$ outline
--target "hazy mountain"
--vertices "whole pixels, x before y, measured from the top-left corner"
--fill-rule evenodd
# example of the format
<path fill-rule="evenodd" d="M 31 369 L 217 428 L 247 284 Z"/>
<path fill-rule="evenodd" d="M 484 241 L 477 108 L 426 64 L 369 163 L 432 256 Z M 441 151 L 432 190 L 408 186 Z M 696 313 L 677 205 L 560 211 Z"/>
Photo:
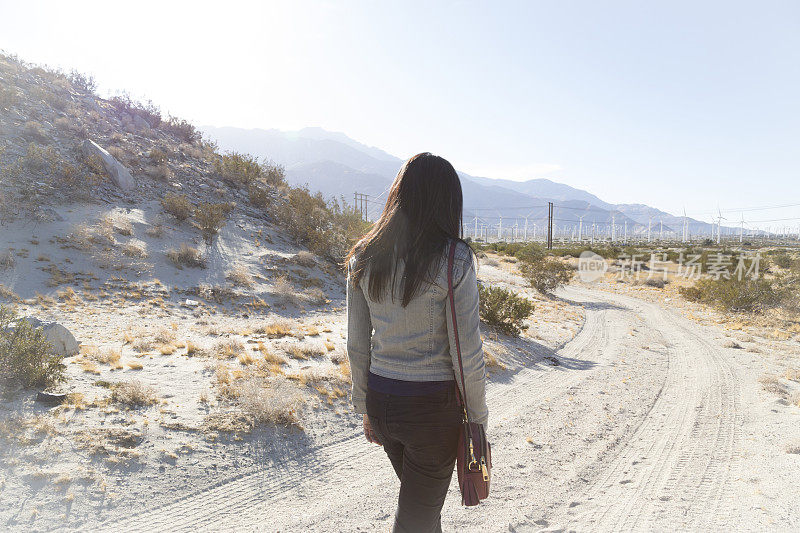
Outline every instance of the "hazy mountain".
<path fill-rule="evenodd" d="M 358 142 L 339 132 L 330 132 L 321 128 L 308 128 L 289 132 L 272 129 L 248 129 L 206 126 L 200 130 L 218 142 L 221 149 L 245 152 L 284 165 L 288 182 L 294 185 L 304 184 L 328 197 L 341 198 L 351 202 L 354 192 L 369 194 L 369 215 L 373 219 L 384 205 L 385 195 L 403 160 L 375 147 Z M 472 176 L 459 171 L 464 194 L 465 225 L 473 224 L 476 216 L 480 223 L 496 224 L 502 215 L 504 228 L 518 224 L 521 228 L 527 215 L 529 225 L 536 223 L 540 229 L 547 217 L 547 201 L 555 203 L 555 225 L 568 233 L 583 217 L 584 232 L 593 225 L 606 226 L 613 221 L 622 229 L 627 222 L 629 235 L 647 232 L 648 221 L 652 216 L 654 227 L 662 220 L 665 232 L 681 233 L 683 225 L 683 218 L 642 204 L 611 204 L 586 191 L 547 179 L 540 178 L 521 182 Z M 710 233 L 711 224 L 690 219 L 690 233 Z"/>

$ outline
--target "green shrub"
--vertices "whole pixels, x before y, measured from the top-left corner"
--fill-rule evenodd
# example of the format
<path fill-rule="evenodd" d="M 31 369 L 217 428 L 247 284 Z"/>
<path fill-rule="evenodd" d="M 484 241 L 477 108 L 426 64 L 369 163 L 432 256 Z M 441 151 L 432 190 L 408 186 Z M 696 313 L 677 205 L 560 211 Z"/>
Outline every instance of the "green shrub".
<path fill-rule="evenodd" d="M 64 373 L 65 369 L 60 356 L 53 353 L 52 347 L 45 337 L 41 329 L 32 327 L 26 320 L 17 320 L 14 311 L 0 305 L 0 373 L 8 377 L 20 380 L 25 387 L 46 387 L 65 380 Z"/>
<path fill-rule="evenodd" d="M 244 154 L 236 152 L 229 152 L 214 161 L 214 170 L 223 181 L 235 186 L 243 186 L 248 187 L 256 183 L 261 181 L 262 171 L 261 166 L 256 158 L 248 154 Z"/>
<path fill-rule="evenodd" d="M 68 80 L 74 89 L 85 94 L 93 94 L 96 88 L 96 83 L 94 77 L 90 75 L 86 75 L 74 70 L 68 75 Z"/>
<path fill-rule="evenodd" d="M 779 305 L 783 297 L 786 293 L 777 280 L 771 280 L 764 278 L 753 279 L 749 277 L 740 279 L 733 277 L 729 279 L 722 278 L 716 279 L 706 278 L 696 281 L 694 285 L 689 287 L 682 287 L 678 290 L 687 300 L 702 303 L 713 306 L 725 311 L 736 312 L 754 312 Z"/>
<path fill-rule="evenodd" d="M 189 200 L 186 196 L 173 193 L 167 193 L 161 201 L 162 207 L 164 211 L 173 216 L 180 221 L 184 221 L 191 217 L 194 211 L 194 209 Z"/>
<path fill-rule="evenodd" d="M 532 287 L 536 288 L 540 293 L 545 294 L 550 293 L 559 287 L 568 283 L 572 278 L 574 271 L 570 266 L 557 259 L 547 257 L 543 259 L 531 261 L 523 261 L 519 267 L 522 274 Z"/>
<path fill-rule="evenodd" d="M 532 302 L 525 298 L 517 295 L 506 289 L 479 284 L 479 290 L 480 302 L 479 307 L 481 320 L 507 334 L 517 336 L 526 326 L 522 323 L 533 312 L 534 306 Z"/>
<path fill-rule="evenodd" d="M 207 243 L 211 242 L 213 238 L 225 224 L 227 218 L 233 208 L 232 204 L 224 203 L 212 203 L 200 202 L 194 211 L 197 225 Z"/>

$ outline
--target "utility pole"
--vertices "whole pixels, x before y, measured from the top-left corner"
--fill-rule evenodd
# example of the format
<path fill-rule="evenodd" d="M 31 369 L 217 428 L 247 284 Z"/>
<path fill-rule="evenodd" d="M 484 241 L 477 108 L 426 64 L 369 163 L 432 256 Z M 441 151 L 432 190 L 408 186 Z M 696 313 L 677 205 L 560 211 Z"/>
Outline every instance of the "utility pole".
<path fill-rule="evenodd" d="M 547 249 L 552 249 L 552 240 L 553 234 L 552 230 L 553 220 L 553 203 L 548 201 L 548 220 L 547 243 Z"/>
<path fill-rule="evenodd" d="M 362 193 L 354 192 L 354 210 L 359 212 L 362 220 L 367 221 L 367 208 L 368 202 L 366 194 Z"/>

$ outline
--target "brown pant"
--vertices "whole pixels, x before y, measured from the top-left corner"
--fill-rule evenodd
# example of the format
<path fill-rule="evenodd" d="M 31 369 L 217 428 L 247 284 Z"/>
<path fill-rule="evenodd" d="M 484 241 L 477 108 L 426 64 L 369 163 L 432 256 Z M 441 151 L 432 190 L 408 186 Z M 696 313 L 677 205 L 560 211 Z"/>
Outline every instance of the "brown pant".
<path fill-rule="evenodd" d="M 419 396 L 400 396 L 380 393 L 367 389 L 367 411 L 373 428 L 392 464 L 401 484 L 393 532 L 441 532 L 441 510 L 449 487 L 455 464 L 457 443 L 462 416 L 453 385 L 438 392 Z"/>

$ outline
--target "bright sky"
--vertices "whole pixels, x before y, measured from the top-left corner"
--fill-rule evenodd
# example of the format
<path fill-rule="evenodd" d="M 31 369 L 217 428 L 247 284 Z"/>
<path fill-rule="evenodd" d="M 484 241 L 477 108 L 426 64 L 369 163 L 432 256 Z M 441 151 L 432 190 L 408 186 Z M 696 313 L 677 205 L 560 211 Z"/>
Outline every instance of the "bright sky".
<path fill-rule="evenodd" d="M 401 157 L 426 150 L 445 156 L 458 168 L 476 175 L 520 180 L 543 176 L 589 191 L 612 203 L 645 203 L 676 213 L 702 214 L 717 210 L 800 203 L 800 1 L 649 1 L 408 2 L 238 2 L 165 1 L 85 2 L 0 0 L 0 48 L 29 61 L 94 74 L 103 94 L 126 90 L 196 124 L 293 130 L 312 125 L 340 132 Z M 748 221 L 800 216 L 800 207 L 747 212 Z M 798 226 L 799 220 L 770 223 Z"/>

